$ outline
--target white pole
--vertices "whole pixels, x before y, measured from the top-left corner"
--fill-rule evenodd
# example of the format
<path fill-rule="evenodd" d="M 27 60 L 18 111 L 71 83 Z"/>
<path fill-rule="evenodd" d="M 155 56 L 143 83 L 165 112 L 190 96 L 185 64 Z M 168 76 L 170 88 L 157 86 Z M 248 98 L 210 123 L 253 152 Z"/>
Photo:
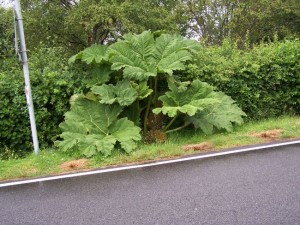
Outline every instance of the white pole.
<path fill-rule="evenodd" d="M 33 104 L 31 90 L 30 82 L 28 65 L 26 48 L 24 32 L 23 27 L 23 20 L 21 12 L 21 8 L 19 0 L 15 0 L 15 10 L 16 20 L 18 27 L 20 42 L 20 50 L 23 67 L 24 76 L 25 82 L 25 92 L 29 113 L 30 121 L 34 150 L 35 154 L 39 154 L 39 145 L 37 135 L 36 125 L 35 120 Z"/>

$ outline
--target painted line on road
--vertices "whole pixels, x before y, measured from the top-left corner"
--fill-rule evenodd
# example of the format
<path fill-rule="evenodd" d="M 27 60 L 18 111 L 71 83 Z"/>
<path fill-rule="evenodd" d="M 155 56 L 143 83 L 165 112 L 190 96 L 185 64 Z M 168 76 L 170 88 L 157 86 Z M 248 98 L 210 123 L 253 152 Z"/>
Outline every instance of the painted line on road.
<path fill-rule="evenodd" d="M 76 177 L 90 175 L 105 173 L 120 171 L 149 167 L 168 164 L 174 163 L 194 160 L 227 155 L 232 154 L 247 152 L 251 151 L 260 150 L 271 148 L 291 145 L 296 144 L 300 144 L 300 139 L 295 141 L 285 142 L 260 146 L 244 148 L 240 149 L 214 153 L 210 154 L 201 155 L 182 158 L 168 160 L 155 162 L 152 163 L 135 165 L 120 167 L 96 170 L 76 173 L 70 174 L 60 175 L 48 177 L 38 178 L 26 180 L 9 182 L 0 184 L 0 188 L 3 187 L 13 186 L 17 185 L 33 183 L 60 179 Z"/>

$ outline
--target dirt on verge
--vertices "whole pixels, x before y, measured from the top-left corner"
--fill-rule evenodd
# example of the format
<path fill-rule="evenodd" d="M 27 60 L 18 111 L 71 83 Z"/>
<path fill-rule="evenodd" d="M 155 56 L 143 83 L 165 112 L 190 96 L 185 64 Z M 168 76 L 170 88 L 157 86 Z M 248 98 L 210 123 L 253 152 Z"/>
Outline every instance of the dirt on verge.
<path fill-rule="evenodd" d="M 213 148 L 213 144 L 209 142 L 204 142 L 197 144 L 185 145 L 181 147 L 183 149 L 181 150 L 187 151 L 191 150 L 198 151 L 204 151 L 209 150 Z"/>
<path fill-rule="evenodd" d="M 262 132 L 256 133 L 252 133 L 248 135 L 250 136 L 266 139 L 273 140 L 279 138 L 280 136 L 283 132 L 283 130 L 281 129 L 272 129 L 274 130 L 269 130 Z"/>
<path fill-rule="evenodd" d="M 88 163 L 89 160 L 87 159 L 78 159 L 80 160 L 75 160 L 66 162 L 60 165 L 60 168 L 65 171 L 74 170 L 83 169 L 87 167 Z"/>

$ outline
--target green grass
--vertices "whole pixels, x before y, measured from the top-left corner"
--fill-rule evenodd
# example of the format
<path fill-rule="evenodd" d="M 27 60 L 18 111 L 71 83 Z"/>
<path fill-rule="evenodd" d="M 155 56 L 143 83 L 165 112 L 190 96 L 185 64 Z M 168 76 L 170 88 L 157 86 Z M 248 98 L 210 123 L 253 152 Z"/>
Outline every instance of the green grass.
<path fill-rule="evenodd" d="M 275 129 L 279 129 L 283 130 L 278 139 L 300 138 L 300 117 L 280 117 L 282 118 L 271 119 L 255 122 L 249 122 L 235 129 L 233 133 L 219 133 L 212 135 L 204 135 L 203 133 L 192 131 L 187 131 L 178 133 L 170 134 L 167 141 L 162 144 L 141 144 L 138 149 L 129 155 L 123 152 L 116 150 L 111 157 L 107 157 L 97 156 L 90 159 L 87 166 L 83 169 L 91 169 L 124 164 L 140 163 L 145 161 L 171 158 L 196 153 L 193 151 L 182 151 L 181 146 L 188 144 L 194 144 L 204 142 L 209 142 L 213 144 L 213 150 L 219 150 L 239 146 L 261 143 L 268 142 L 269 140 L 251 136 L 249 134 Z M 23 159 L 19 159 L 0 161 L 0 180 L 8 180 L 29 177 L 33 177 L 64 173 L 65 171 L 59 166 L 63 163 L 81 158 L 79 154 L 64 153 L 53 149 L 48 149 L 43 151 L 37 156 L 32 154 Z"/>

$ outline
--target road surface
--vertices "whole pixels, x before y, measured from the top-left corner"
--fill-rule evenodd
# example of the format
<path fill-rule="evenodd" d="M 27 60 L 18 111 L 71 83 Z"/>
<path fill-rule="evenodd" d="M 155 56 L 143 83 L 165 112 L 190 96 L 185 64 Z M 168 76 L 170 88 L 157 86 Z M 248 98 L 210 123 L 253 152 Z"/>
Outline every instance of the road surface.
<path fill-rule="evenodd" d="M 191 224 L 252 224 L 277 225 L 275 224 L 300 225 L 300 143 L 283 147 L 279 147 L 230 155 L 188 161 L 163 165 L 78 177 L 33 183 L 0 188 L 0 225 L 28 224 L 46 225 L 57 224 L 69 225 L 80 224 L 85 225 L 94 224 L 123 225 L 127 224 L 148 225 L 159 224 L 163 225 L 174 224 L 186 225 Z"/>

